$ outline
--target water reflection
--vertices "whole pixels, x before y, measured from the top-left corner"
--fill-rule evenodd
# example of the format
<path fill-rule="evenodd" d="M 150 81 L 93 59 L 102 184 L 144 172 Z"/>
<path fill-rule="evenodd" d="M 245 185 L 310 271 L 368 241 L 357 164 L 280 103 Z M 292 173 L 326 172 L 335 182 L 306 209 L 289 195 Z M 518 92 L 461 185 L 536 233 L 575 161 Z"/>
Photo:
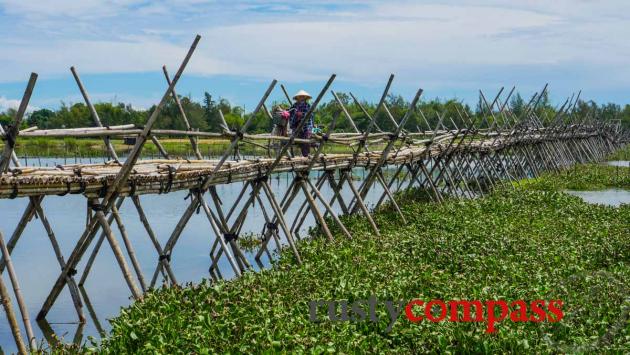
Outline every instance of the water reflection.
<path fill-rule="evenodd" d="M 56 334 L 66 342 L 86 340 L 89 335 L 98 338 L 111 329 L 108 320 L 117 315 L 121 308 L 131 303 L 129 290 L 107 242 L 103 244 L 83 287 L 79 287 L 84 303 L 83 309 L 88 322 L 82 326 L 78 324 L 76 310 L 66 286 L 44 322 L 37 327 L 34 319 L 60 272 L 59 265 L 40 220 L 34 218 L 26 227 L 12 255 L 16 270 L 37 337 L 54 343 L 58 339 L 51 334 Z M 211 261 L 209 254 L 215 236 L 205 215 L 202 211 L 191 218 L 173 251 L 171 266 L 179 284 L 198 281 L 212 277 L 208 271 Z M 86 220 L 86 199 L 79 195 L 48 196 L 43 199 L 42 206 L 57 237 L 62 254 L 67 257 L 85 228 Z M 160 244 L 164 246 L 174 228 L 190 201 L 185 199 L 188 191 L 177 191 L 168 194 L 140 196 L 141 203 Z M 158 256 L 131 200 L 127 198 L 119 210 L 145 278 L 152 276 L 158 261 Z M 0 199 L 0 227 L 8 240 L 28 204 L 27 197 L 13 200 Z M 250 209 L 240 234 L 261 234 L 264 219 L 258 201 L 256 207 Z M 216 186 L 225 212 L 236 200 L 244 183 L 238 183 Z M 292 178 L 291 174 L 278 174 L 271 177 L 270 184 L 275 197 L 280 199 L 289 187 Z M 246 258 L 256 271 L 269 266 L 271 254 L 264 255 L 258 263 L 254 257 L 259 248 L 243 249 Z M 13 337 L 3 318 L 0 322 L 0 345 L 8 352 L 15 351 Z M 225 257 L 219 259 L 219 276 L 228 279 L 233 277 L 234 273 Z M 379 185 L 375 185 L 366 198 L 367 203 L 373 206 L 383 192 Z M 298 208 L 304 200 L 300 195 L 286 214 L 288 224 L 296 217 Z M 315 225 L 314 218 L 309 214 L 299 231 L 300 236 L 306 235 L 309 228 Z M 78 282 L 96 239 L 76 269 L 80 272 L 75 276 Z M 363 168 L 352 172 L 358 186 L 365 176 Z M 42 159 L 40 163 L 52 165 L 63 163 L 52 158 Z M 324 196 L 333 196 L 332 190 L 327 183 L 321 190 Z M 347 189 L 341 192 L 346 202 L 350 201 L 351 192 Z M 264 197 L 262 201 L 267 211 L 272 210 Z M 273 254 L 276 243 L 271 242 L 267 245 Z M 319 177 L 319 173 L 313 173 L 310 178 L 314 182 Z M 122 243 L 118 230 L 114 228 L 118 241 Z M 333 210 L 340 212 L 339 206 L 335 203 Z"/>

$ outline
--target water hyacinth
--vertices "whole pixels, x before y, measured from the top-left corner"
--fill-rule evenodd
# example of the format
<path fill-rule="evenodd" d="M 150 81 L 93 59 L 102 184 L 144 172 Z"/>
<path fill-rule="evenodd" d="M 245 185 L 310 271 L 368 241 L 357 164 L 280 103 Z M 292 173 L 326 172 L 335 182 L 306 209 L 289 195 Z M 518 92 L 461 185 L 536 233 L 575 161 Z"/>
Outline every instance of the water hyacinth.
<path fill-rule="evenodd" d="M 617 208 L 587 204 L 578 198 L 556 191 L 577 180 L 582 187 L 620 184 L 628 188 L 627 180 L 615 180 L 614 169 L 598 166 L 588 166 L 557 175 L 547 175 L 535 181 L 521 184 L 518 189 L 501 191 L 477 200 L 451 200 L 442 205 L 428 204 L 412 192 L 402 196 L 400 203 L 409 224 L 400 223 L 395 213 L 385 208 L 374 215 L 383 235 L 379 239 L 372 234 L 369 226 L 361 216 L 343 217 L 353 236 L 351 241 L 338 232 L 332 244 L 319 237 L 299 243 L 303 264 L 297 267 L 290 253 L 285 253 L 273 268 L 259 273 L 248 273 L 236 280 L 211 284 L 207 282 L 182 288 L 161 289 L 148 294 L 144 301 L 133 304 L 112 321 L 111 335 L 91 350 L 109 353 L 149 352 L 182 353 L 323 352 L 558 352 L 627 351 L 630 347 L 630 328 L 628 322 L 630 281 L 630 205 Z M 422 322 L 412 323 L 401 317 L 388 333 L 388 315 L 379 309 L 380 322 L 310 322 L 308 302 L 312 300 L 348 300 L 367 299 L 371 294 L 381 299 L 499 299 L 512 300 L 561 299 L 564 303 L 564 318 L 558 323 L 529 323 L 499 322 L 495 334 L 485 334 L 485 323 Z"/>

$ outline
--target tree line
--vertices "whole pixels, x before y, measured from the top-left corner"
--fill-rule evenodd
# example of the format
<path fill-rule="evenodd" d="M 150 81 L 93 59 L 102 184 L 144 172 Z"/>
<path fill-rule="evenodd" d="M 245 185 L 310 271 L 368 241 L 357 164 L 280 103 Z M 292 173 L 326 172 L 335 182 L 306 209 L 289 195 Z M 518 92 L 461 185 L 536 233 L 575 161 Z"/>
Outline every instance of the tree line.
<path fill-rule="evenodd" d="M 491 117 L 484 102 L 480 99 L 475 108 L 455 99 L 446 100 L 435 98 L 418 102 L 418 109 L 412 113 L 404 128 L 412 130 L 425 130 L 436 127 L 442 115 L 445 127 L 465 127 L 469 118 L 478 118 L 482 115 L 486 115 L 485 123 Z M 252 114 L 244 112 L 242 107 L 232 104 L 224 98 L 215 99 L 206 91 L 202 102 L 193 101 L 190 97 L 182 96 L 180 102 L 192 127 L 201 131 L 221 132 L 220 110 L 231 129 L 239 129 Z M 41 129 L 88 127 L 94 125 L 88 108 L 83 102 L 69 105 L 63 102 L 57 110 L 41 109 L 31 112 L 23 122 L 24 128 L 35 126 Z M 110 126 L 129 124 L 142 126 L 155 109 L 155 105 L 147 110 L 133 108 L 130 104 L 118 103 L 98 103 L 94 105 L 103 125 Z M 630 105 L 621 106 L 613 103 L 599 104 L 592 101 L 579 101 L 576 108 L 580 115 L 587 114 L 602 120 L 620 120 L 623 126 L 630 127 Z M 337 131 L 352 131 L 351 123 L 344 117 L 335 101 L 331 100 L 320 104 L 315 113 L 315 125 L 326 127 L 335 115 L 339 115 L 335 126 Z M 370 121 L 363 108 L 370 114 L 376 109 L 376 103 L 364 102 L 357 104 L 348 94 L 340 93 L 339 98 L 344 104 L 359 129 L 366 129 Z M 175 100 L 171 98 L 164 106 L 156 123 L 155 128 L 185 130 L 185 126 Z M 387 106 L 394 118 L 399 119 L 404 116 L 410 103 L 400 95 L 389 95 L 386 100 Z M 271 131 L 272 122 L 262 110 L 253 119 L 248 131 L 252 133 L 266 133 Z M 546 93 L 541 99 L 537 107 L 538 115 L 544 119 L 552 119 L 556 114 L 557 108 L 552 105 Z M 522 115 L 527 103 L 518 93 L 511 98 L 509 107 L 516 116 Z M 392 131 L 395 127 L 383 109 L 376 114 L 376 124 L 381 130 Z M 10 109 L 0 115 L 0 124 L 5 126 L 11 123 L 16 110 Z"/>

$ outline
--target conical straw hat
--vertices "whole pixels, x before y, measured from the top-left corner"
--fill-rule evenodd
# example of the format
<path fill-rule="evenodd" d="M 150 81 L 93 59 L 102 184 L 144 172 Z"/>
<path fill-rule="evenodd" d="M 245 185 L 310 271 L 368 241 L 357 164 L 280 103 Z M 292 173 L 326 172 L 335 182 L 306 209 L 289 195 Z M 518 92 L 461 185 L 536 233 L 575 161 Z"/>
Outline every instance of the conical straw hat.
<path fill-rule="evenodd" d="M 300 90 L 294 95 L 293 99 L 295 99 L 300 96 L 304 96 L 310 99 L 312 98 L 310 94 L 304 90 Z"/>

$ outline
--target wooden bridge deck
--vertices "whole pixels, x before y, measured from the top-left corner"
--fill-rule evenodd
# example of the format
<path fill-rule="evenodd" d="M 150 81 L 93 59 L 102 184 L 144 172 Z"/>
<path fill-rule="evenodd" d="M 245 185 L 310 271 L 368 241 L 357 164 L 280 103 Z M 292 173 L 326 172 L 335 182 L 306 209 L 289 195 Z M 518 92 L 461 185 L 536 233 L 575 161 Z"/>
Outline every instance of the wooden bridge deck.
<path fill-rule="evenodd" d="M 90 197 L 102 196 L 120 172 L 122 165 L 114 161 L 97 164 L 77 164 L 59 165 L 53 168 L 20 166 L 10 169 L 8 174 L 0 176 L 0 199 L 44 195 L 83 194 Z M 225 161 L 214 175 L 211 185 L 215 185 L 250 180 L 279 173 L 314 171 L 360 167 L 368 169 L 378 162 L 382 152 L 374 151 L 355 154 L 321 154 L 312 161 L 312 157 L 284 157 L 274 166 L 274 158 L 259 157 L 254 159 L 232 160 Z M 128 179 L 128 183 L 119 189 L 121 195 L 159 194 L 194 188 L 210 176 L 218 164 L 220 160 L 162 159 L 139 160 L 135 165 Z M 425 140 L 420 144 L 416 143 L 400 145 L 394 152 L 386 156 L 383 165 L 397 165 L 405 163 L 412 163 L 444 154 L 448 144 L 454 138 L 453 134 L 444 134 L 432 140 Z M 544 136 L 537 134 L 518 135 L 512 136 L 506 133 L 505 137 L 487 137 L 478 140 L 462 142 L 451 146 L 448 150 L 460 152 L 490 152 L 506 148 L 507 146 L 542 141 Z M 587 137 L 593 134 L 571 134 L 570 138 Z"/>

